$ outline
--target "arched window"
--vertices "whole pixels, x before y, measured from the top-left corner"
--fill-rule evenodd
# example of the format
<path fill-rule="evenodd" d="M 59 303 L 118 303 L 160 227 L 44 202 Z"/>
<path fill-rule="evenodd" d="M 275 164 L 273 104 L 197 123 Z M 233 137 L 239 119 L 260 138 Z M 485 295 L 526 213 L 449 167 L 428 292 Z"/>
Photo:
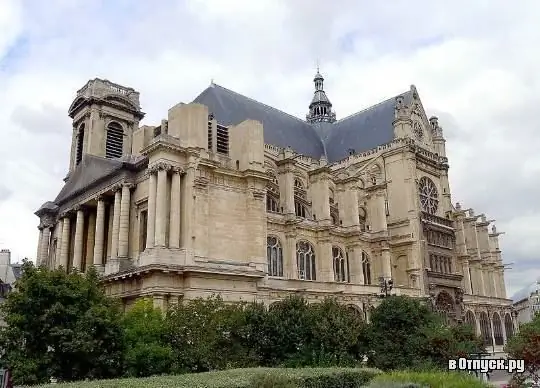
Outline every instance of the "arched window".
<path fill-rule="evenodd" d="M 295 177 L 294 186 L 294 197 L 295 213 L 297 217 L 305 218 L 309 217 L 308 205 L 307 200 L 307 194 L 304 186 L 301 180 Z"/>
<path fill-rule="evenodd" d="M 493 343 L 491 331 L 491 323 L 489 319 L 488 314 L 485 312 L 481 312 L 480 315 L 480 334 L 483 340 L 484 346 L 493 346 Z"/>
<path fill-rule="evenodd" d="M 514 332 L 514 328 L 512 318 L 510 313 L 506 313 L 505 316 L 504 321 L 506 337 L 507 341 L 513 336 Z"/>
<path fill-rule="evenodd" d="M 106 158 L 118 158 L 122 157 L 123 153 L 123 129 L 121 125 L 116 122 L 112 122 L 107 125 L 106 144 L 105 154 Z"/>
<path fill-rule="evenodd" d="M 267 252 L 268 272 L 268 276 L 283 277 L 283 252 L 281 244 L 278 238 L 273 236 L 267 236 Z"/>
<path fill-rule="evenodd" d="M 334 272 L 334 278 L 336 282 L 350 282 L 349 269 L 348 255 L 344 255 L 342 250 L 338 247 L 334 246 L 332 249 L 333 260 Z"/>
<path fill-rule="evenodd" d="M 477 333 L 476 320 L 476 318 L 473 312 L 469 310 L 468 310 L 465 315 L 465 324 L 472 326 L 473 329 L 475 333 Z"/>
<path fill-rule="evenodd" d="M 83 123 L 78 127 L 77 138 L 76 159 L 76 165 L 80 164 L 82 160 L 83 152 L 84 138 L 85 128 L 85 124 Z"/>
<path fill-rule="evenodd" d="M 443 319 L 447 324 L 450 323 L 451 317 L 455 310 L 454 301 L 452 297 L 446 291 L 441 291 L 437 296 L 435 303 L 435 309 L 437 312 Z"/>
<path fill-rule="evenodd" d="M 367 285 L 371 285 L 372 283 L 371 263 L 369 257 L 366 252 L 362 252 L 362 269 L 364 280 L 364 284 Z"/>
<path fill-rule="evenodd" d="M 299 241 L 296 245 L 296 255 L 297 261 L 298 275 L 299 279 L 304 280 L 316 280 L 316 272 L 315 251 L 313 247 L 309 242 L 303 241 Z"/>
<path fill-rule="evenodd" d="M 496 311 L 493 315 L 493 328 L 495 345 L 504 345 L 504 339 L 501 319 L 498 313 Z"/>
<path fill-rule="evenodd" d="M 267 194 L 266 201 L 266 210 L 269 212 L 280 212 L 280 198 L 279 187 L 277 179 L 273 173 L 269 173 L 270 178 L 266 190 Z"/>

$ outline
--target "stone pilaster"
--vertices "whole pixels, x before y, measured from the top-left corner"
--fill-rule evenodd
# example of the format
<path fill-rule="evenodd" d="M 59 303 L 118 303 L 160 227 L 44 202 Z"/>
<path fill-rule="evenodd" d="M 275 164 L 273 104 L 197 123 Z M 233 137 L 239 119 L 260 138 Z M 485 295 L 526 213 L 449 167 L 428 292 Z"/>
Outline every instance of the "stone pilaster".
<path fill-rule="evenodd" d="M 96 224 L 96 213 L 92 210 L 89 215 L 88 220 L 87 237 L 86 248 L 86 252 L 84 262 L 84 268 L 85 272 L 93 263 L 94 251 L 95 238 Z"/>
<path fill-rule="evenodd" d="M 472 294 L 471 282 L 471 278 L 469 262 L 467 259 L 464 259 L 462 263 L 463 276 L 464 282 L 465 293 L 470 295 L 471 294 Z"/>
<path fill-rule="evenodd" d="M 372 203 L 370 215 L 372 220 L 371 224 L 373 232 L 387 231 L 386 206 L 386 202 L 385 195 L 382 191 L 372 196 Z"/>
<path fill-rule="evenodd" d="M 182 187 L 183 191 L 182 196 L 183 202 L 181 218 L 181 223 L 182 247 L 188 249 L 192 248 L 192 241 L 193 229 L 192 220 L 193 202 L 194 204 L 193 195 L 193 191 L 195 176 L 196 166 L 193 164 L 187 168 Z"/>
<path fill-rule="evenodd" d="M 344 198 L 344 202 L 339 204 L 340 212 L 340 216 L 343 220 L 343 226 L 346 227 L 354 226 L 359 224 L 359 218 L 358 195 L 358 188 L 353 185 L 345 188 L 342 197 Z"/>
<path fill-rule="evenodd" d="M 381 264 L 382 276 L 383 276 L 385 280 L 391 279 L 392 277 L 391 264 L 391 254 L 390 249 L 388 246 L 384 246 L 381 250 L 381 258 L 382 262 Z"/>
<path fill-rule="evenodd" d="M 99 197 L 98 199 L 96 217 L 95 240 L 94 246 L 93 261 L 94 265 L 100 270 L 103 266 L 103 261 L 105 238 L 105 203 L 103 198 Z"/>
<path fill-rule="evenodd" d="M 77 270 L 82 270 L 83 247 L 84 229 L 84 211 L 79 207 L 76 211 L 75 239 L 74 242 L 74 250 L 73 267 Z"/>
<path fill-rule="evenodd" d="M 155 231 L 156 209 L 157 178 L 156 174 L 157 170 L 154 166 L 148 170 L 149 175 L 148 184 L 148 211 L 146 244 L 146 248 L 150 248 L 154 246 L 155 242 Z"/>
<path fill-rule="evenodd" d="M 118 256 L 118 251 L 120 220 L 121 207 L 122 195 L 121 186 L 116 186 L 113 190 L 115 195 L 114 196 L 113 214 L 112 235 L 111 249 L 110 258 L 111 260 L 115 260 Z"/>
<path fill-rule="evenodd" d="M 39 265 L 43 265 L 48 263 L 49 254 L 50 250 L 51 230 L 52 225 L 48 224 L 44 224 L 43 231 L 42 243 L 40 257 L 40 261 Z"/>
<path fill-rule="evenodd" d="M 133 186 L 130 184 L 123 184 L 122 189 L 120 211 L 119 230 L 118 253 L 118 258 L 128 258 L 129 236 L 130 214 L 131 194 L 131 190 Z"/>
<path fill-rule="evenodd" d="M 70 230 L 71 226 L 70 219 L 68 215 L 64 215 L 63 219 L 62 238 L 60 265 L 66 270 L 68 270 L 69 259 L 70 241 Z"/>
<path fill-rule="evenodd" d="M 319 249 L 318 250 L 316 259 L 317 267 L 317 275 L 316 279 L 321 281 L 330 282 L 334 280 L 333 257 L 331 240 L 325 240 L 320 240 L 318 245 Z"/>
<path fill-rule="evenodd" d="M 364 281 L 362 261 L 362 250 L 360 246 L 352 246 L 347 250 L 347 254 L 349 262 L 350 279 L 351 283 L 363 285 Z"/>
<path fill-rule="evenodd" d="M 318 220 L 324 220 L 331 221 L 329 197 L 330 190 L 329 192 L 330 167 L 322 167 L 310 172 L 310 178 L 312 205 L 313 214 L 315 214 Z"/>
<path fill-rule="evenodd" d="M 280 191 L 280 199 L 283 205 L 283 213 L 295 215 L 294 196 L 294 161 L 287 159 L 280 163 L 282 164 L 279 167 L 279 174 L 278 178 Z"/>
<path fill-rule="evenodd" d="M 500 286 L 500 296 L 498 297 L 506 299 L 507 297 L 505 284 L 504 275 L 504 269 L 500 268 L 497 272 L 499 282 Z"/>
<path fill-rule="evenodd" d="M 298 272 L 296 256 L 296 233 L 286 233 L 286 245 L 284 255 L 284 266 L 285 274 L 284 274 L 287 279 L 298 279 Z"/>
<path fill-rule="evenodd" d="M 167 193 L 167 175 L 170 165 L 163 163 L 159 163 L 158 166 L 157 189 L 156 208 L 155 242 L 155 246 L 166 247 L 167 223 L 167 212 L 168 208 Z"/>
<path fill-rule="evenodd" d="M 173 173 L 171 183 L 171 199 L 169 235 L 169 248 L 180 248 L 180 223 L 181 201 L 181 175 L 183 171 L 180 167 L 173 167 Z"/>

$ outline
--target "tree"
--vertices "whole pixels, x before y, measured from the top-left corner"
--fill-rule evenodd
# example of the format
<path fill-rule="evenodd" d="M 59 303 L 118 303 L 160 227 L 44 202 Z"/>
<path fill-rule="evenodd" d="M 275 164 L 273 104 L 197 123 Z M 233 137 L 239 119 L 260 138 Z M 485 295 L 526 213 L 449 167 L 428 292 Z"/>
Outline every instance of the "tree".
<path fill-rule="evenodd" d="M 524 360 L 525 366 L 525 372 L 522 374 L 515 374 L 513 378 L 517 381 L 521 381 L 530 378 L 536 383 L 540 383 L 540 314 L 537 313 L 532 321 L 521 325 L 518 333 L 514 334 L 508 341 L 505 350 L 510 359 L 520 359 Z"/>
<path fill-rule="evenodd" d="M 167 342 L 167 328 L 164 316 L 160 309 L 154 308 L 152 301 L 148 299 L 141 299 L 126 313 L 122 321 L 122 325 L 124 329 L 125 347 L 124 364 L 124 368 L 128 376 L 136 376 L 138 377 L 169 373 L 171 368 L 173 357 L 172 347 Z"/>
<path fill-rule="evenodd" d="M 417 368 L 422 369 L 430 367 L 446 368 L 448 359 L 455 358 L 468 354 L 483 351 L 482 344 L 468 326 L 448 326 L 433 312 L 419 300 L 404 296 L 392 296 L 384 299 L 371 315 L 371 323 L 366 329 L 365 333 L 366 345 L 369 350 L 368 364 L 384 370 Z"/>
<path fill-rule="evenodd" d="M 37 269 L 30 261 L 24 261 L 22 268 L 22 277 L 17 281 L 15 291 L 9 294 L 1 308 L 8 326 L 0 331 L 0 343 L 3 351 L 1 362 L 13 372 L 13 381 L 18 384 L 31 384 L 45 382 L 54 377 L 62 381 L 76 380 L 86 378 L 98 378 L 115 377 L 121 369 L 121 360 L 123 347 L 122 334 L 120 323 L 120 312 L 116 303 L 105 296 L 99 284 L 98 275 L 94 269 L 89 269 L 85 275 L 74 272 L 68 274 L 61 268 L 57 270 L 50 270 L 41 267 Z"/>

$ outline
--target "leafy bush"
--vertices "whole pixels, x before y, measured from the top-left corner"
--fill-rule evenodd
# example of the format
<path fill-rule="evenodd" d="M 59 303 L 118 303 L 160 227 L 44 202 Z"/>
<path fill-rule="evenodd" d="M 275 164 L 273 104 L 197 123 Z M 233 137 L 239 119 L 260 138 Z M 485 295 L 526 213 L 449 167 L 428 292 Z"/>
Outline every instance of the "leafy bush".
<path fill-rule="evenodd" d="M 421 385 L 416 383 L 412 383 L 392 382 L 385 382 L 380 381 L 376 382 L 372 382 L 369 386 L 363 388 L 432 388 L 430 387 L 425 385 Z"/>
<path fill-rule="evenodd" d="M 509 339 L 505 349 L 509 357 L 515 359 L 523 359 L 525 362 L 525 372 L 521 374 L 517 373 L 513 376 L 514 383 L 517 385 L 524 382 L 526 379 L 530 379 L 539 385 L 540 381 L 540 314 L 536 314 L 532 321 L 521 325 L 519 332 L 515 334 Z"/>
<path fill-rule="evenodd" d="M 373 369 L 344 368 L 247 368 L 245 369 L 233 369 L 225 371 L 208 372 L 173 376 L 164 376 L 144 378 L 137 378 L 91 381 L 84 381 L 64 384 L 33 386 L 32 388 L 163 388 L 171 387 L 178 388 L 301 388 L 360 388 L 381 372 Z"/>
<path fill-rule="evenodd" d="M 379 383 L 405 383 L 409 384 L 414 383 L 426 386 L 432 388 L 488 388 L 492 387 L 491 385 L 483 382 L 479 379 L 465 373 L 453 372 L 418 372 L 396 371 L 375 376 L 369 388 L 379 388 Z M 402 388 L 402 386 L 394 386 Z"/>

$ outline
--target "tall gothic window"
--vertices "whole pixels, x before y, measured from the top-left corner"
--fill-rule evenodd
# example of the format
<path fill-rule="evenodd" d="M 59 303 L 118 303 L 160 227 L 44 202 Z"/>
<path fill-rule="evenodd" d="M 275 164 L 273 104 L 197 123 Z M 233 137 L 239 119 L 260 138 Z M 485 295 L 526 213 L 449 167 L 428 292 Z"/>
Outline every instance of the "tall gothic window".
<path fill-rule="evenodd" d="M 283 277 L 283 252 L 281 244 L 278 238 L 273 236 L 267 236 L 267 252 L 268 272 L 268 276 Z"/>
<path fill-rule="evenodd" d="M 118 158 L 122 157 L 123 153 L 123 129 L 121 125 L 116 122 L 112 122 L 107 125 L 106 144 L 106 148 L 105 153 L 106 158 Z"/>
<path fill-rule="evenodd" d="M 481 312 L 480 315 L 480 334 L 485 346 L 491 346 L 493 345 L 493 341 L 491 331 L 491 323 L 487 313 L 485 312 Z"/>
<path fill-rule="evenodd" d="M 494 335 L 495 345 L 504 345 L 504 339 L 501 319 L 498 313 L 496 311 L 493 315 L 493 329 Z"/>
<path fill-rule="evenodd" d="M 506 337 L 507 341 L 513 336 L 514 332 L 514 328 L 512 318 L 510 314 L 511 313 L 506 313 L 505 316 L 504 321 Z"/>
<path fill-rule="evenodd" d="M 371 285 L 372 283 L 371 262 L 369 257 L 366 252 L 362 252 L 362 269 L 364 280 L 364 284 L 367 285 Z"/>
<path fill-rule="evenodd" d="M 213 126 L 212 124 L 213 116 L 209 115 L 208 126 L 208 136 L 207 138 L 208 142 L 207 144 L 208 152 L 213 152 Z"/>
<path fill-rule="evenodd" d="M 439 202 L 438 193 L 435 183 L 427 177 L 421 177 L 419 184 L 419 193 L 422 210 L 430 214 L 435 214 L 437 211 Z"/>
<path fill-rule="evenodd" d="M 476 319 L 474 314 L 472 311 L 468 310 L 465 315 L 465 323 L 471 326 L 476 334 L 477 331 L 476 324 Z"/>
<path fill-rule="evenodd" d="M 344 255 L 342 250 L 338 247 L 334 246 L 332 249 L 333 260 L 334 274 L 334 278 L 336 282 L 350 282 L 349 269 L 348 255 Z"/>
<path fill-rule="evenodd" d="M 299 279 L 304 280 L 316 280 L 316 261 L 315 251 L 313 247 L 309 242 L 305 241 L 299 241 L 296 245 L 296 255 L 297 261 L 298 275 Z"/>
<path fill-rule="evenodd" d="M 76 155 L 76 165 L 80 164 L 82 160 L 83 152 L 84 139 L 85 129 L 85 124 L 83 123 L 79 126 L 77 134 Z"/>
<path fill-rule="evenodd" d="M 266 198 L 266 210 L 269 212 L 280 212 L 280 195 L 278 181 L 273 173 L 269 173 L 270 178 L 266 190 L 267 195 Z"/>
<path fill-rule="evenodd" d="M 300 179 L 296 178 L 294 182 L 294 197 L 295 213 L 297 217 L 305 218 L 309 217 L 307 197 L 307 193 L 305 188 L 303 184 Z"/>

